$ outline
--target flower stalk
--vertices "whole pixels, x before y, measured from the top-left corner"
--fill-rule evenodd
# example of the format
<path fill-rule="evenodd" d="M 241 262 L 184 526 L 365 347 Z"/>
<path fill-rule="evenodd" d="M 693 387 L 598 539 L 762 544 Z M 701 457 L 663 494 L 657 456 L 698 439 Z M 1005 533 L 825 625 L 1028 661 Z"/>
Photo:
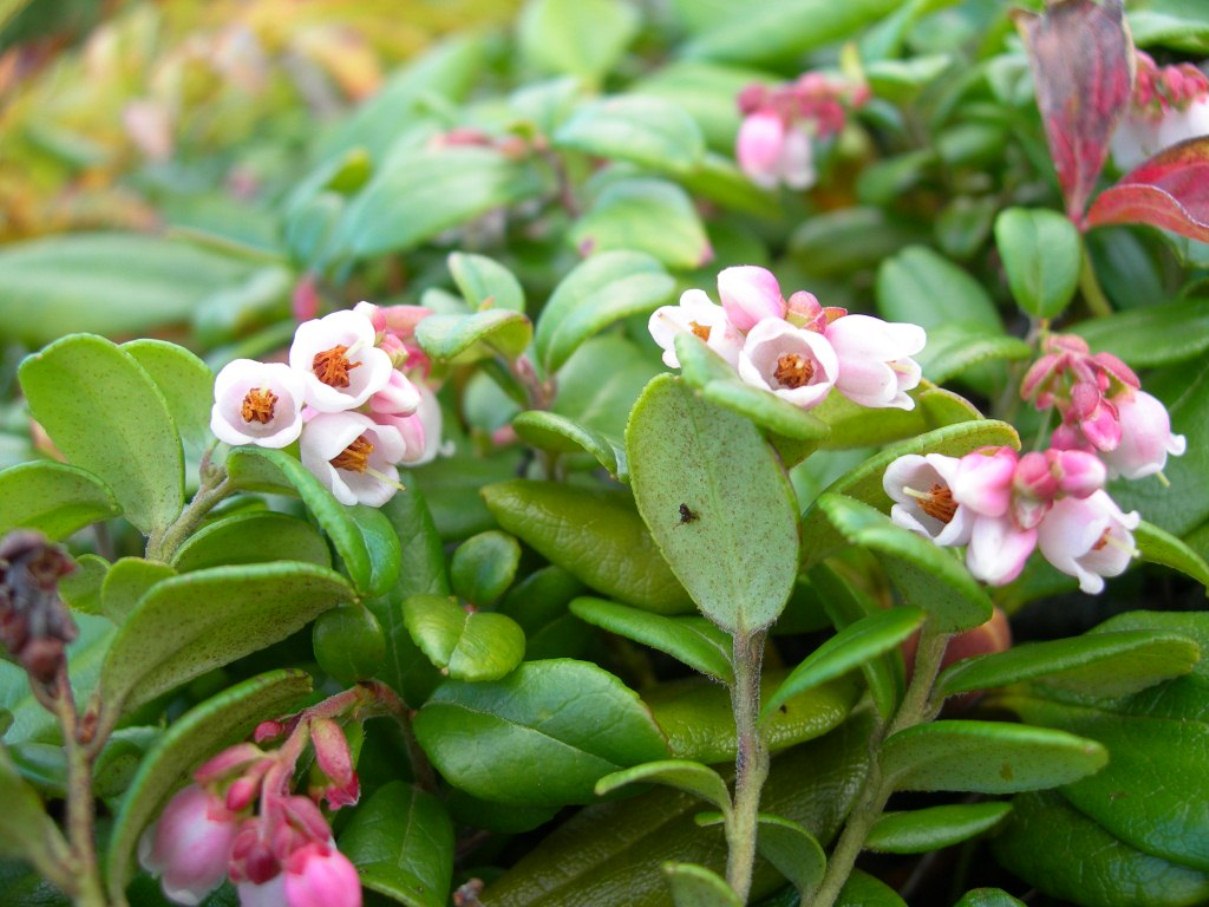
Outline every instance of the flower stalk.
<path fill-rule="evenodd" d="M 759 805 L 762 789 L 769 772 L 769 754 L 758 724 L 760 705 L 760 682 L 765 632 L 760 630 L 749 633 L 736 633 L 733 642 L 733 663 L 735 679 L 731 687 L 731 698 L 737 736 L 736 775 L 733 809 L 726 825 L 728 849 L 727 882 L 744 903 L 750 892 L 757 842 Z"/>

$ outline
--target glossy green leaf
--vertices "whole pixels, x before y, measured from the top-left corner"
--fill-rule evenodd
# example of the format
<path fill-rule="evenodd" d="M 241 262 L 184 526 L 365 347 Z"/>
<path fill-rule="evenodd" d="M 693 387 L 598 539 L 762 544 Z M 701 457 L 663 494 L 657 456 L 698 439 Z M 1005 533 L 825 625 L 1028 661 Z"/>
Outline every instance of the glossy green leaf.
<path fill-rule="evenodd" d="M 681 613 L 692 610 L 692 601 L 656 548 L 628 493 L 601 489 L 578 488 L 560 483 L 525 480 L 516 480 L 483 487 L 482 494 L 499 525 L 548 559 L 604 595 L 658 613 Z"/>
<path fill-rule="evenodd" d="M 151 339 L 140 339 L 124 343 L 121 348 L 132 356 L 152 379 L 164 397 L 174 421 L 184 440 L 200 451 L 214 439 L 210 430 L 211 409 L 214 403 L 214 375 L 205 363 L 191 352 L 173 343 Z"/>
<path fill-rule="evenodd" d="M 707 151 L 703 158 L 694 169 L 677 177 L 678 181 L 696 198 L 708 200 L 725 209 L 773 221 L 777 220 L 782 214 L 781 206 L 772 192 L 756 185 L 747 177 L 730 156 Z"/>
<path fill-rule="evenodd" d="M 228 458 L 227 467 L 231 482 L 241 490 L 294 494 L 298 495 L 332 542 L 346 571 L 359 590 L 371 589 L 377 579 L 365 536 L 351 509 L 342 504 L 295 458 L 282 451 L 251 447 L 242 447 L 232 451 Z"/>
<path fill-rule="evenodd" d="M 934 82 L 955 62 L 949 54 L 928 54 L 905 60 L 882 59 L 873 61 L 866 66 L 865 73 L 871 91 L 875 97 L 882 98 L 898 104 L 914 99 L 922 89 Z"/>
<path fill-rule="evenodd" d="M 893 608 L 863 618 L 849 625 L 821 645 L 796 667 L 764 705 L 761 716 L 767 717 L 783 702 L 795 695 L 834 678 L 839 677 L 877 657 L 898 647 L 923 623 L 927 613 L 917 608 Z"/>
<path fill-rule="evenodd" d="M 518 23 L 520 50 L 525 59 L 539 69 L 547 72 L 577 76 L 585 80 L 598 82 L 614 67 L 638 32 L 640 21 L 638 9 L 620 0 L 529 0 L 523 10 Z"/>
<path fill-rule="evenodd" d="M 347 508 L 346 513 L 359 533 L 369 560 L 369 576 L 362 582 L 358 582 L 358 591 L 370 596 L 384 594 L 395 586 L 402 567 L 402 555 L 400 541 L 391 522 L 378 508 L 360 504 Z M 349 571 L 356 582 L 359 577 Z"/>
<path fill-rule="evenodd" d="M 241 511 L 220 518 L 204 526 L 186 540 L 173 557 L 172 565 L 180 573 L 216 566 L 288 560 L 304 561 L 326 567 L 331 566 L 331 557 L 327 542 L 312 525 L 295 517 L 270 511 Z"/>
<path fill-rule="evenodd" d="M 641 252 L 613 251 L 593 256 L 576 267 L 557 286 L 538 319 L 534 339 L 538 358 L 549 372 L 559 369 L 577 348 L 589 338 L 620 319 L 652 311 L 670 298 L 676 285 L 657 260 Z"/>
<path fill-rule="evenodd" d="M 38 461 L 21 464 L 0 471 L 0 534 L 16 528 L 35 529 L 53 540 L 63 539 L 90 524 L 119 515 L 121 509 L 111 490 L 99 479 L 88 471 L 53 461 Z"/>
<path fill-rule="evenodd" d="M 729 813 L 731 806 L 730 795 L 725 782 L 714 770 L 698 762 L 683 760 L 662 760 L 644 764 L 607 775 L 596 782 L 595 791 L 598 796 L 604 796 L 622 787 L 637 783 L 655 783 L 671 787 L 693 794 L 714 805 L 724 813 Z"/>
<path fill-rule="evenodd" d="M 1195 297 L 1114 313 L 1107 317 L 1087 320 L 1071 327 L 1071 331 L 1086 339 L 1093 352 L 1110 351 L 1135 369 L 1148 368 L 1194 358 L 1209 349 L 1209 297 Z"/>
<path fill-rule="evenodd" d="M 1043 642 L 1019 644 L 1003 652 L 964 659 L 945 670 L 938 679 L 937 690 L 946 695 L 988 689 L 1028 680 L 1041 679 L 1049 686 L 1073 692 L 1104 696 L 1128 695 L 1167 679 L 1185 674 L 1197 663 L 1201 653 L 1196 643 L 1186 637 L 1171 633 L 1156 633 L 1149 629 L 1095 634 Z"/>
<path fill-rule="evenodd" d="M 665 172 L 682 173 L 695 167 L 704 155 L 704 140 L 699 127 L 689 114 L 675 104 L 658 98 L 638 95 L 621 95 L 589 102 L 583 105 L 553 134 L 554 147 L 580 151 L 595 156 L 631 162 Z"/>
<path fill-rule="evenodd" d="M 1196 580 L 1203 586 L 1209 587 L 1209 564 L 1190 547 L 1178 538 L 1143 520 L 1133 532 L 1134 538 L 1142 560 L 1167 566 L 1179 571 Z"/>
<path fill-rule="evenodd" d="M 974 197 L 957 195 L 938 214 L 934 223 L 934 233 L 940 249 L 946 256 L 959 261 L 969 260 L 983 247 L 992 230 L 992 223 L 998 208 L 998 200 L 993 197 L 983 196 Z"/>
<path fill-rule="evenodd" d="M 633 409 L 627 433 L 627 447 L 635 496 L 642 516 L 670 566 L 705 615 L 725 630 L 746 634 L 771 624 L 783 609 L 793 585 L 798 557 L 797 511 L 791 487 L 775 455 L 748 420 L 697 399 L 689 387 L 669 375 L 654 379 Z M 742 495 L 735 495 L 733 476 L 743 476 Z"/>
<path fill-rule="evenodd" d="M 908 728 L 887 738 L 882 751 L 882 770 L 896 790 L 946 790 L 1001 793 L 1047 788 L 1070 783 L 1102 769 L 1109 759 L 1105 748 L 1096 742 L 1064 732 L 999 722 L 945 720 Z"/>
<path fill-rule="evenodd" d="M 1024 340 L 1003 334 L 1001 328 L 991 332 L 983 326 L 959 322 L 951 322 L 929 328 L 927 348 L 916 357 L 927 379 L 938 384 L 946 381 L 981 363 L 995 361 L 1021 361 L 1029 359 L 1034 355 L 1032 347 Z"/>
<path fill-rule="evenodd" d="M 622 440 L 629 411 L 650 378 L 664 371 L 662 365 L 632 340 L 615 334 L 605 334 L 584 342 L 558 371 L 557 390 L 551 411 L 599 433 L 608 440 Z"/>
<path fill-rule="evenodd" d="M 879 879 L 858 869 L 853 871 L 844 885 L 836 901 L 836 907 L 906 907 L 906 902 L 891 888 Z"/>
<path fill-rule="evenodd" d="M 23 361 L 18 375 L 32 414 L 71 463 L 94 474 L 111 488 L 130 522 L 146 534 L 165 527 L 181 512 L 183 504 L 183 451 L 165 399 L 145 370 L 127 353 L 101 337 L 80 334 L 66 337 Z"/>
<path fill-rule="evenodd" d="M 507 268 L 490 258 L 470 253 L 456 252 L 449 256 L 448 267 L 459 290 L 473 310 L 500 309 L 522 313 L 525 311 L 525 297 L 523 289 L 514 275 Z"/>
<path fill-rule="evenodd" d="M 359 604 L 330 609 L 319 616 L 314 623 L 312 633 L 312 646 L 316 661 L 322 670 L 339 682 L 350 685 L 358 681 L 376 678 L 385 661 L 387 644 L 384 630 L 371 610 Z"/>
<path fill-rule="evenodd" d="M 414 480 L 423 492 L 431 515 L 441 539 L 447 542 L 459 541 L 475 533 L 495 528 L 495 521 L 481 493 L 484 486 L 515 479 L 521 467 L 520 451 L 503 453 L 487 459 L 476 455 L 466 446 L 450 457 L 441 457 L 413 471 Z"/>
<path fill-rule="evenodd" d="M 174 568 L 160 562 L 134 557 L 128 557 L 117 560 L 107 572 L 101 588 L 101 612 L 120 627 L 144 595 L 160 581 L 176 576 Z"/>
<path fill-rule="evenodd" d="M 410 907 L 442 907 L 449 902 L 455 844 L 453 824 L 440 800 L 434 795 L 400 781 L 393 781 L 381 787 L 358 807 L 339 837 L 339 849 L 356 867 L 364 887 Z"/>
<path fill-rule="evenodd" d="M 495 603 L 507 590 L 515 578 L 521 557 L 520 545 L 515 538 L 505 533 L 493 530 L 470 537 L 455 550 L 450 562 L 450 577 L 454 594 L 478 606 L 486 606 Z"/>
<path fill-rule="evenodd" d="M 968 400 L 951 391 L 938 387 L 926 379 L 909 395 L 916 401 L 916 407 L 909 411 L 894 409 L 872 409 L 855 404 L 840 394 L 834 393 L 809 414 L 829 426 L 829 433 L 818 441 L 819 448 L 833 450 L 882 445 L 920 435 L 948 425 L 983 420 L 982 414 Z"/>
<path fill-rule="evenodd" d="M 704 619 L 695 616 L 669 617 L 597 598 L 579 597 L 570 603 L 571 612 L 584 621 L 616 634 L 662 651 L 700 672 L 725 683 L 732 683 L 731 640 L 729 635 Z"/>
<path fill-rule="evenodd" d="M 615 442 L 565 416 L 542 410 L 522 412 L 512 420 L 512 426 L 520 439 L 530 446 L 557 454 L 588 453 L 612 475 L 620 479 L 629 477 L 624 451 L 619 442 Z"/>
<path fill-rule="evenodd" d="M 1067 217 L 1054 210 L 1013 208 L 1000 212 L 995 223 L 996 243 L 1013 297 L 1024 311 L 1036 318 L 1049 319 L 1057 317 L 1071 301 L 1078 283 L 1082 252 L 1079 232 Z"/>
<path fill-rule="evenodd" d="M 671 891 L 674 907 L 742 907 L 742 902 L 721 876 L 705 867 L 687 863 L 667 863 L 664 868 Z"/>
<path fill-rule="evenodd" d="M 410 249 L 453 227 L 458 227 L 490 211 L 536 195 L 542 190 L 542 178 L 528 163 L 515 161 L 493 148 L 470 146 L 434 148 L 424 146 L 394 155 L 349 204 L 341 228 L 344 245 L 353 256 L 361 258 Z"/>
<path fill-rule="evenodd" d="M 905 854 L 925 853 L 951 846 L 983 833 L 997 826 L 1011 811 L 1011 804 L 1006 802 L 983 802 L 936 806 L 905 812 L 889 812 L 879 817 L 866 840 L 866 848 L 877 852 Z"/>
<path fill-rule="evenodd" d="M 111 642 L 101 674 L 100 692 L 109 721 L 163 692 L 288 636 L 327 609 L 352 598 L 353 590 L 340 575 L 310 564 L 281 562 L 274 563 L 212 568 L 160 581 L 141 601 Z"/>
<path fill-rule="evenodd" d="M 613 181 L 598 195 L 584 214 L 577 219 L 567 238 L 582 254 L 589 255 L 604 251 L 631 249 L 648 254 L 671 268 L 689 269 L 704 266 L 713 255 L 704 226 L 688 194 L 674 183 L 652 178 L 630 178 Z"/>
<path fill-rule="evenodd" d="M 663 735 L 638 697 L 613 676 L 593 664 L 566 659 L 524 663 L 504 680 L 473 684 L 451 681 L 439 687 L 414 719 L 415 734 L 434 765 L 450 783 L 477 796 L 501 802 L 534 805 L 556 805 L 591 802 L 595 783 L 603 776 L 621 768 L 665 758 L 667 750 Z M 609 729 L 607 736 L 600 733 L 602 726 Z"/>
<path fill-rule="evenodd" d="M 803 898 L 808 898 L 821 882 L 825 873 L 827 861 L 823 849 L 815 837 L 799 823 L 777 816 L 762 814 L 758 817 L 757 846 L 759 854 L 773 864 L 794 886 Z"/>
<path fill-rule="evenodd" d="M 85 554 L 75 558 L 76 569 L 70 574 L 60 579 L 59 594 L 72 610 L 94 615 L 101 613 L 101 590 L 110 565 L 108 561 L 96 555 Z"/>
<path fill-rule="evenodd" d="M 887 320 L 917 323 L 929 331 L 944 324 L 962 323 L 983 328 L 988 332 L 998 334 L 1003 332 L 1002 322 L 986 290 L 964 270 L 926 247 L 912 246 L 882 263 L 878 271 L 876 288 L 878 310 Z"/>
<path fill-rule="evenodd" d="M 418 595 L 407 599 L 403 606 L 405 624 L 417 646 L 441 672 L 457 680 L 475 683 L 499 680 L 513 671 L 524 657 L 525 639 L 523 631 L 512 619 L 502 614 L 482 611 L 468 611 L 449 598 L 432 595 Z"/>
<path fill-rule="evenodd" d="M 416 339 L 425 352 L 436 359 L 462 363 L 488 357 L 496 350 L 508 358 L 517 358 L 528 345 L 532 336 L 532 327 L 527 317 L 522 313 L 502 308 L 486 310 L 467 315 L 435 314 L 424 318 L 417 327 Z"/>
<path fill-rule="evenodd" d="M 966 892 L 963 896 L 953 907 L 1026 907 L 1025 903 L 1013 897 L 1001 889 L 991 888 L 979 888 Z"/>
<path fill-rule="evenodd" d="M 21 775 L 4 746 L 0 744 L 0 794 L 5 806 L 0 822 L 0 854 L 9 858 L 22 859 L 44 864 L 63 857 L 67 845 L 54 822 L 47 813 L 37 792 Z"/>

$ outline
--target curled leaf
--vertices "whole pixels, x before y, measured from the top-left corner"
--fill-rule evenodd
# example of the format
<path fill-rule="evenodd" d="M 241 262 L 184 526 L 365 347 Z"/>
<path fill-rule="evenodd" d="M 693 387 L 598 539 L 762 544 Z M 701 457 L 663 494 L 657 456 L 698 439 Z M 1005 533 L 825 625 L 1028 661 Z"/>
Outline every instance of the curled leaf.
<path fill-rule="evenodd" d="M 1141 223 L 1169 230 L 1202 242 L 1209 242 L 1209 135 L 1187 140 L 1164 150 L 1125 175 L 1119 182 L 1099 195 L 1088 212 L 1087 221 L 1088 226 L 1128 223 Z"/>

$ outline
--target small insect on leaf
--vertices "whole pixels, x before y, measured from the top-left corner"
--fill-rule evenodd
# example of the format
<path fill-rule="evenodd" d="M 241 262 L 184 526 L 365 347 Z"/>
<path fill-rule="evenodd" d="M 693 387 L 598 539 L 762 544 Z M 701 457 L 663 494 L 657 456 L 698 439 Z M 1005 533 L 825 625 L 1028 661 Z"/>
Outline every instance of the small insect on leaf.
<path fill-rule="evenodd" d="M 681 523 L 685 524 L 693 522 L 699 518 L 699 515 L 684 503 L 679 504 L 679 518 Z"/>

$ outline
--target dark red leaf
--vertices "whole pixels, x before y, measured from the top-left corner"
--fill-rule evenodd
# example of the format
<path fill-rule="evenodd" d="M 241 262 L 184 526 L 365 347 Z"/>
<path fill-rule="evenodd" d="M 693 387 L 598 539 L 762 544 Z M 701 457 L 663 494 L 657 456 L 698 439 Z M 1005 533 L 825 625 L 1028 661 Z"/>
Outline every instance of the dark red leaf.
<path fill-rule="evenodd" d="M 1106 0 L 1102 5 L 1090 0 L 1062 0 L 1050 6 L 1043 15 L 1017 11 L 1015 18 L 1029 53 L 1037 100 L 1059 181 L 1067 203 L 1067 213 L 1076 224 L 1082 224 L 1083 212 L 1105 161 L 1109 140 L 1130 98 L 1133 80 L 1133 56 L 1131 43 L 1124 26 L 1121 0 Z"/>
<path fill-rule="evenodd" d="M 1163 228 L 1203 242 L 1209 242 L 1209 135 L 1188 140 L 1164 150 L 1125 175 L 1117 184 L 1101 193 L 1092 204 L 1087 220 L 1089 226 L 1128 223 L 1141 223 Z"/>

